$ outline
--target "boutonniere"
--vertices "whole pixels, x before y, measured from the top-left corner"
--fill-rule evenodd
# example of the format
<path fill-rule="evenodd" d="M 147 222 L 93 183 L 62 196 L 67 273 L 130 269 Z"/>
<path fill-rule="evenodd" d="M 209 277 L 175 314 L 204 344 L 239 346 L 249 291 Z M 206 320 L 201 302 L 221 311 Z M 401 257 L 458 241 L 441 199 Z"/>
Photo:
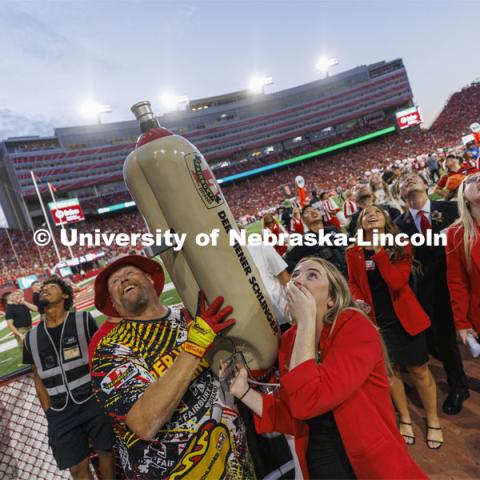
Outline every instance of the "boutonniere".
<path fill-rule="evenodd" d="M 431 213 L 432 222 L 434 222 L 438 224 L 441 224 L 443 221 L 443 214 L 441 211 L 435 210 Z"/>

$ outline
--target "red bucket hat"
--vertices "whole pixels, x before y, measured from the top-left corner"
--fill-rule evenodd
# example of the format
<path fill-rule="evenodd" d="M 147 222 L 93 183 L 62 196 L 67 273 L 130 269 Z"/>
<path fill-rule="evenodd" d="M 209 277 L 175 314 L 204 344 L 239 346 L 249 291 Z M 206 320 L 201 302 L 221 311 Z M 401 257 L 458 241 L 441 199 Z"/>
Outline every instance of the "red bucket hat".
<path fill-rule="evenodd" d="M 116 260 L 104 268 L 96 278 L 95 283 L 95 307 L 102 313 L 108 316 L 116 317 L 120 316 L 114 307 L 108 291 L 108 277 L 121 267 L 127 265 L 132 265 L 137 267 L 145 273 L 150 275 L 154 283 L 154 287 L 159 297 L 163 290 L 165 279 L 164 272 L 161 264 L 156 261 L 140 255 L 127 255 Z"/>

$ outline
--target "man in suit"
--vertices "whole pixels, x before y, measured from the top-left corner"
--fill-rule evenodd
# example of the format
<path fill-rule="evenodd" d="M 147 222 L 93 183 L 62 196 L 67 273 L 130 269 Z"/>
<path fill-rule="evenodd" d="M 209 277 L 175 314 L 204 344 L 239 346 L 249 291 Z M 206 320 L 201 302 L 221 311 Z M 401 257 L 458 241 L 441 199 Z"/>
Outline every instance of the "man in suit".
<path fill-rule="evenodd" d="M 428 343 L 430 353 L 442 361 L 447 377 L 449 393 L 443 405 L 443 411 L 448 414 L 453 415 L 461 411 L 463 401 L 469 397 L 468 384 L 458 346 L 453 320 L 453 315 L 447 282 L 445 248 L 441 246 L 422 246 L 414 248 L 414 258 L 420 262 L 422 270 L 417 279 L 417 296 L 422 306 L 431 319 L 432 324 L 427 333 Z M 458 216 L 457 202 L 437 201 L 431 201 L 428 196 L 428 187 L 422 177 L 415 173 L 407 173 L 400 178 L 400 194 L 408 206 L 408 210 L 397 219 L 396 223 L 400 230 L 411 236 L 416 233 L 425 233 L 430 228 L 434 233 L 438 233 L 445 229 L 455 221 Z"/>

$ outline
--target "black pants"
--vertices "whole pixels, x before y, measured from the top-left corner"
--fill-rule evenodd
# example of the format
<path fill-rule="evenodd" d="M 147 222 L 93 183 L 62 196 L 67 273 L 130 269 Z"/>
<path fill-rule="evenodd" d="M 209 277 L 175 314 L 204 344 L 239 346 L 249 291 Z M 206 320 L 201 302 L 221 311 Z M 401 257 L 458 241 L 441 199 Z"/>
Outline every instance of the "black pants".
<path fill-rule="evenodd" d="M 312 479 L 323 479 L 328 480 L 339 479 L 355 479 L 356 477 L 346 452 L 332 412 L 331 411 L 306 421 L 309 426 L 309 438 L 308 447 L 306 455 L 309 472 Z"/>
<path fill-rule="evenodd" d="M 422 306 L 431 319 L 431 326 L 427 331 L 427 342 L 429 353 L 442 362 L 447 377 L 447 381 L 450 391 L 459 391 L 468 389 L 468 381 L 465 373 L 459 348 L 456 337 L 456 333 L 448 288 L 442 278 L 435 279 L 431 276 L 418 284 L 418 298 Z"/>
<path fill-rule="evenodd" d="M 433 170 L 429 171 L 432 182 L 436 183 L 440 178 L 439 170 Z"/>

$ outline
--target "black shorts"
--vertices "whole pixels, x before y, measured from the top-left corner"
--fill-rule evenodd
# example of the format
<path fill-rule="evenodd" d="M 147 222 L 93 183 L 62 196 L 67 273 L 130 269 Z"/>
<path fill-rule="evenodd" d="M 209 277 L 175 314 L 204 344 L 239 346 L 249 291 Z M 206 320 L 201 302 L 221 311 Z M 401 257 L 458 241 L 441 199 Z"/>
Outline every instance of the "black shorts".
<path fill-rule="evenodd" d="M 77 405 L 70 401 L 64 411 L 58 412 L 50 409 L 45 412 L 48 422 L 48 433 L 49 443 L 58 466 L 62 470 L 75 466 L 89 456 L 89 439 L 97 451 L 110 451 L 114 444 L 114 438 L 111 421 L 101 409 L 96 400 L 92 398 L 83 404 Z"/>

